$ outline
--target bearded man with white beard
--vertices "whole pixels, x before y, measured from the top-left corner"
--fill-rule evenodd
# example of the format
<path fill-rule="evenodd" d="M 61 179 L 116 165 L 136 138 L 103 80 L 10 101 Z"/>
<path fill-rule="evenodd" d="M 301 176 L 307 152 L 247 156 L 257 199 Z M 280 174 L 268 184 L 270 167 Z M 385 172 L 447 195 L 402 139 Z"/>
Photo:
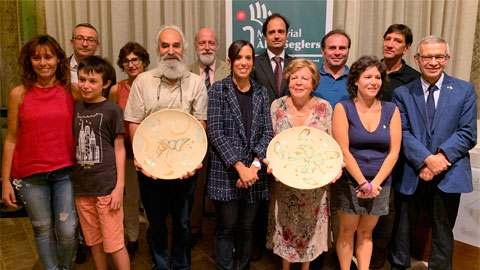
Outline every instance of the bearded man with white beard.
<path fill-rule="evenodd" d="M 230 73 L 230 69 L 226 62 L 216 57 L 216 50 L 218 46 L 218 41 L 216 36 L 213 30 L 208 28 L 201 28 L 197 33 L 195 37 L 195 47 L 198 58 L 199 59 L 188 67 L 190 71 L 201 76 L 202 80 L 205 81 L 207 89 L 211 86 L 214 82 L 219 81 L 227 77 Z"/>
<path fill-rule="evenodd" d="M 205 83 L 207 91 L 214 82 L 220 81 L 227 77 L 230 73 L 230 69 L 226 62 L 215 56 L 218 45 L 218 40 L 213 30 L 208 28 L 201 28 L 197 33 L 195 37 L 195 48 L 198 58 L 198 60 L 188 66 L 190 71 L 200 76 Z M 205 203 L 205 209 L 210 208 L 210 211 L 213 211 L 213 202 L 208 198 L 204 196 L 204 188 L 206 180 L 206 165 L 208 161 L 208 154 L 203 161 L 204 167 L 198 172 L 197 186 L 195 194 L 195 198 L 192 212 L 190 216 L 191 246 L 193 248 L 202 235 L 202 226 L 203 206 Z"/>
<path fill-rule="evenodd" d="M 133 83 L 125 110 L 124 117 L 129 123 L 131 138 L 133 138 L 140 123 L 149 115 L 159 110 L 166 109 L 178 109 L 186 112 L 198 119 L 204 128 L 206 128 L 207 106 L 207 90 L 203 80 L 197 75 L 190 72 L 186 67 L 184 54 L 185 42 L 184 35 L 179 27 L 171 25 L 161 26 L 157 36 L 157 51 L 159 60 L 156 68 L 139 75 Z M 188 173 L 176 180 L 163 181 L 160 179 L 156 179 L 142 169 L 140 164 L 135 161 L 135 166 L 139 169 L 138 176 L 141 199 L 145 209 L 149 223 L 147 231 L 147 238 L 153 263 L 152 269 L 190 269 L 191 260 L 189 242 L 189 217 L 194 198 L 197 176 L 196 171 L 201 168 L 202 164 L 198 165 L 196 170 Z M 172 214 L 172 236 L 171 263 L 170 268 L 168 261 L 168 233 L 165 222 L 168 214 Z"/>

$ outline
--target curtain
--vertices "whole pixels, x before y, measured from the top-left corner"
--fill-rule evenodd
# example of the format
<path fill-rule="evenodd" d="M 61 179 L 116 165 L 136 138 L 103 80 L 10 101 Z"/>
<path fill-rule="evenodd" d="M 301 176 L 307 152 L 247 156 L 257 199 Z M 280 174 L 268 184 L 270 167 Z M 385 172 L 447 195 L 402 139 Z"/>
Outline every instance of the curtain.
<path fill-rule="evenodd" d="M 183 29 L 188 43 L 186 53 L 189 63 L 196 60 L 193 44 L 195 32 L 202 27 L 212 28 L 217 34 L 220 44 L 218 51 L 219 56 L 225 59 L 225 36 L 225 2 L 221 0 L 167 0 L 157 1 L 93 0 L 46 0 L 45 7 L 47 32 L 59 40 L 69 55 L 73 52 L 69 43 L 73 27 L 80 22 L 89 22 L 98 29 L 101 47 L 98 53 L 116 63 L 119 50 L 126 42 L 133 40 L 138 42 L 148 49 L 154 64 L 156 62 L 155 35 L 162 24 L 175 24 Z M 446 69 L 447 73 L 468 81 L 471 73 L 475 29 L 478 6 L 478 0 L 346 0 L 334 0 L 333 28 L 343 28 L 351 35 L 352 43 L 348 64 L 365 54 L 382 56 L 381 50 L 383 33 L 390 24 L 403 23 L 411 27 L 414 37 L 414 42 L 411 49 L 405 57 L 406 62 L 416 68 L 413 58 L 417 42 L 422 37 L 433 34 L 443 36 L 448 41 L 452 57 Z M 125 78 L 116 67 L 120 79 Z"/>
<path fill-rule="evenodd" d="M 156 42 L 155 37 L 161 25 L 172 24 L 179 26 L 184 32 L 187 45 L 184 51 L 189 64 L 196 60 L 193 43 L 196 32 L 203 27 L 209 27 L 215 31 L 220 44 L 217 50 L 221 58 L 225 59 L 225 5 L 223 1 L 211 0 L 193 0 L 135 1 L 115 0 L 91 1 L 46 0 L 45 9 L 47 32 L 56 38 L 70 56 L 73 52 L 70 43 L 73 28 L 79 23 L 88 22 L 98 29 L 101 46 L 97 54 L 107 58 L 114 64 L 117 60 L 119 51 L 127 41 L 136 41 L 145 47 L 150 55 L 151 67 L 156 66 L 157 56 L 155 46 Z M 117 72 L 117 81 L 127 78 L 115 64 Z"/>

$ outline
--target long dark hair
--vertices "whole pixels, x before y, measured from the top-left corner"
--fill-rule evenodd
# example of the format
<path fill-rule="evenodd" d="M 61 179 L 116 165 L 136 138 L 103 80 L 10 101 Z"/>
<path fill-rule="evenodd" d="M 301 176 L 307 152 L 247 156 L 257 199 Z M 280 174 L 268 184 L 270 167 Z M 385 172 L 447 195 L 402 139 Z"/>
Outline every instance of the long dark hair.
<path fill-rule="evenodd" d="M 65 53 L 61 47 L 56 40 L 52 37 L 48 35 L 37 35 L 30 40 L 23 46 L 21 50 L 20 55 L 18 62 L 22 72 L 21 77 L 22 83 L 27 90 L 33 86 L 37 80 L 37 75 L 34 70 L 31 62 L 31 58 L 35 53 L 37 47 L 42 46 L 48 47 L 52 53 L 58 58 L 59 62 L 57 65 L 56 74 L 56 79 L 65 87 L 70 90 L 71 89 L 70 74 L 70 68 L 68 59 Z"/>

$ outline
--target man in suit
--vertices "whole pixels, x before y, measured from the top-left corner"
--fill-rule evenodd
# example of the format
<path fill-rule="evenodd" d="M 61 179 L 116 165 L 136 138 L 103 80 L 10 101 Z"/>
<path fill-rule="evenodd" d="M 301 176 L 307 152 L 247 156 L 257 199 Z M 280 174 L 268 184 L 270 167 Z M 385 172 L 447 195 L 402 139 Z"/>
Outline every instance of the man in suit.
<path fill-rule="evenodd" d="M 426 202 L 432 226 L 432 244 L 428 268 L 434 270 L 438 269 L 447 270 L 452 269 L 453 245 L 453 230 L 459 206 L 460 194 L 473 191 L 472 176 L 468 151 L 476 145 L 477 132 L 476 121 L 477 110 L 475 89 L 472 84 L 449 76 L 443 72 L 450 58 L 448 45 L 442 37 L 429 36 L 422 39 L 417 47 L 415 60 L 421 72 L 421 78 L 394 90 L 393 100 L 399 108 L 401 114 L 403 134 L 401 159 L 393 175 L 395 184 L 397 209 L 394 230 L 392 248 L 389 254 L 389 260 L 393 270 L 406 269 L 410 267 L 410 234 L 415 227 L 420 204 Z"/>
<path fill-rule="evenodd" d="M 420 73 L 405 63 L 403 57 L 409 50 L 413 41 L 413 35 L 409 27 L 403 24 L 394 24 L 389 26 L 383 36 L 383 58 L 381 61 L 385 64 L 390 81 L 385 87 L 385 92 L 381 100 L 391 101 L 393 90 L 398 87 L 406 84 L 420 77 Z M 373 231 L 373 249 L 370 266 L 371 269 L 381 269 L 384 265 L 387 253 L 387 249 L 393 227 L 395 216 L 394 193 L 392 188 L 389 200 L 389 214 L 380 217 Z"/>
<path fill-rule="evenodd" d="M 267 44 L 267 51 L 255 57 L 255 69 L 251 76 L 260 84 L 267 88 L 270 101 L 270 104 L 276 99 L 288 94 L 288 86 L 283 81 L 283 71 L 288 65 L 293 58 L 285 52 L 285 46 L 287 39 L 287 35 L 289 27 L 289 23 L 287 19 L 278 13 L 272 13 L 265 21 L 262 27 L 262 31 Z"/>
<path fill-rule="evenodd" d="M 226 62 L 216 57 L 216 50 L 218 45 L 218 41 L 214 31 L 208 28 L 202 28 L 196 34 L 194 43 L 198 59 L 197 61 L 189 65 L 189 70 L 193 73 L 199 75 L 205 83 L 207 90 L 209 89 L 214 82 L 222 80 L 230 74 L 230 69 Z M 191 233 L 190 240 L 191 247 L 194 247 L 197 241 L 201 238 L 202 232 L 202 221 L 204 200 L 206 199 L 204 195 L 204 189 L 206 178 L 206 173 L 208 158 L 208 154 L 203 161 L 204 166 L 199 170 L 194 202 L 190 218 L 190 229 Z"/>
<path fill-rule="evenodd" d="M 349 96 L 346 89 L 346 79 L 349 72 L 349 69 L 346 63 L 348 59 L 349 51 L 351 44 L 351 40 L 348 34 L 344 31 L 340 29 L 335 29 L 326 34 L 321 41 L 322 55 L 324 59 L 324 63 L 319 71 L 321 76 L 319 85 L 313 94 L 316 96 L 325 99 L 331 104 L 333 109 L 337 103 L 342 100 L 349 99 Z"/>
<path fill-rule="evenodd" d="M 189 65 L 189 69 L 191 72 L 201 76 L 205 83 L 208 90 L 214 82 L 222 80 L 230 74 L 230 69 L 226 62 L 216 57 L 216 49 L 218 45 L 218 41 L 216 36 L 212 29 L 206 28 L 201 28 L 197 33 L 195 37 L 195 47 L 198 58 L 197 61 Z M 207 75 L 208 70 L 208 77 Z"/>

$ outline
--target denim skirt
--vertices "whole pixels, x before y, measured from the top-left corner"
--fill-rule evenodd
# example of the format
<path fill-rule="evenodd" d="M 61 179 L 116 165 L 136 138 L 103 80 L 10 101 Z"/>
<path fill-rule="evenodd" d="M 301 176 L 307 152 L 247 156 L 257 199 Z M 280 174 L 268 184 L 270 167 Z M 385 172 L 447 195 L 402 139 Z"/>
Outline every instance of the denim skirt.
<path fill-rule="evenodd" d="M 332 208 L 351 214 L 362 215 L 369 215 L 378 216 L 387 215 L 389 211 L 390 181 L 385 180 L 380 193 L 378 197 L 366 199 L 357 198 L 355 189 L 358 185 L 356 181 L 349 178 L 345 174 L 333 184 L 330 185 L 331 195 L 330 193 Z"/>

